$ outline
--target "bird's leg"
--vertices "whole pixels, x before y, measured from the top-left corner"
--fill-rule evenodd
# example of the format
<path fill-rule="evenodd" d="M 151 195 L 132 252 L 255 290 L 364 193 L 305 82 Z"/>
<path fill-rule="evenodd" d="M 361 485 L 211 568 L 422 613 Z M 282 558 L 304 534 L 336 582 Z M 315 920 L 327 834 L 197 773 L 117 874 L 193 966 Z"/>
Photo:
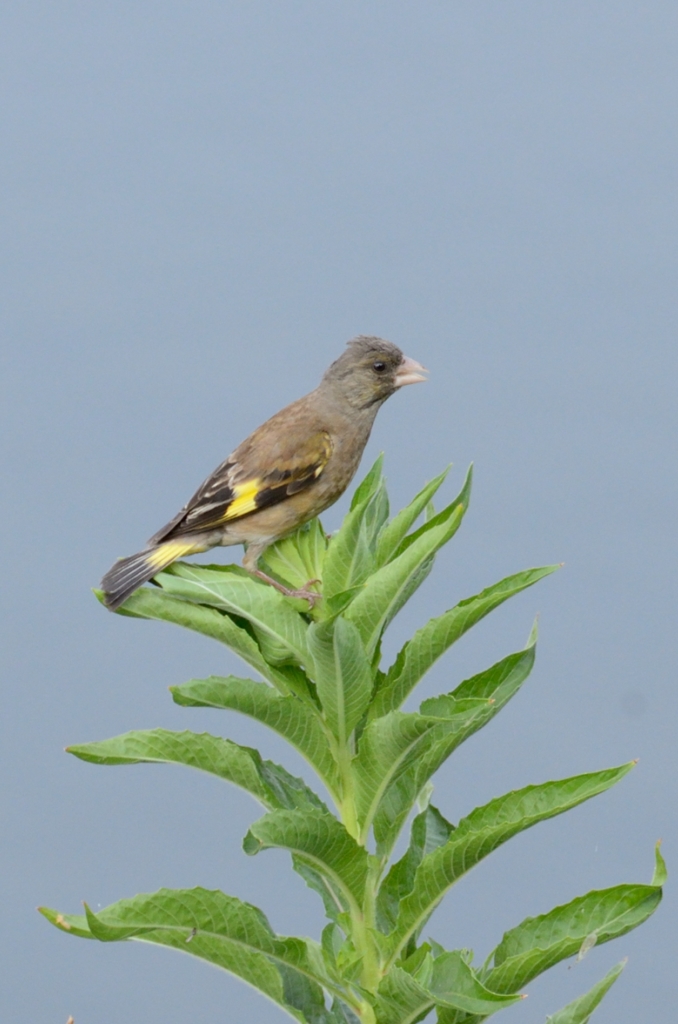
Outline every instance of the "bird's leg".
<path fill-rule="evenodd" d="M 322 582 L 317 579 L 309 580 L 303 588 L 295 590 L 287 587 L 271 577 L 258 568 L 258 560 L 270 543 L 271 542 L 252 542 L 247 545 L 243 563 L 244 568 L 251 574 L 264 582 L 268 583 L 285 596 L 308 600 L 311 609 L 321 599 L 322 595 L 309 589 L 314 584 Z"/>
<path fill-rule="evenodd" d="M 303 588 L 295 590 L 287 587 L 280 583 L 257 568 L 258 569 L 249 569 L 250 573 L 265 582 L 271 585 L 285 596 L 308 600 L 311 608 L 321 599 L 322 595 L 307 588 L 321 581 L 317 579 L 309 580 Z"/>

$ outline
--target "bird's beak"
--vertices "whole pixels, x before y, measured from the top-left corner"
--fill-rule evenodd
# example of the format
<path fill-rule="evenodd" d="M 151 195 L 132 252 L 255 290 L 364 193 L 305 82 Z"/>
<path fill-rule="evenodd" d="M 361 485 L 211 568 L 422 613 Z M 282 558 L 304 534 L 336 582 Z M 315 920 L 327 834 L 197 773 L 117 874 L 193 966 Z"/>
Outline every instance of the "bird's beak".
<path fill-rule="evenodd" d="M 418 362 L 406 356 L 405 355 L 397 370 L 394 380 L 395 387 L 398 387 L 419 382 L 426 382 L 426 378 L 425 374 L 429 372 Z"/>

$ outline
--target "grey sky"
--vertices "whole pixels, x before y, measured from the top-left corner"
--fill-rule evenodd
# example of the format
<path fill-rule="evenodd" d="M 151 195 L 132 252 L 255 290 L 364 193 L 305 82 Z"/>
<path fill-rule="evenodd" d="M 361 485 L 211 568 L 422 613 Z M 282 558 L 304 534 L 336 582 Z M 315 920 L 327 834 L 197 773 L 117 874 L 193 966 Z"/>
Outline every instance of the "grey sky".
<path fill-rule="evenodd" d="M 6 3 L 0 16 L 3 466 L 5 520 L 2 756 L 3 1020 L 88 1024 L 181 1024 L 189 1020 L 283 1022 L 283 1014 L 230 977 L 162 950 L 68 940 L 34 913 L 38 902 L 75 912 L 83 898 L 95 906 L 163 886 L 215 886 L 262 906 L 279 932 L 319 932 L 321 911 L 280 852 L 245 858 L 239 843 L 258 810 L 245 795 L 184 769 L 91 767 L 63 754 L 64 745 L 154 726 L 218 731 L 302 770 L 270 734 L 235 716 L 175 708 L 166 686 L 212 672 L 239 671 L 237 659 L 181 630 L 109 616 L 89 593 L 115 556 L 130 553 L 175 512 L 209 471 L 260 421 L 308 389 L 356 332 L 382 334 L 431 368 L 430 383 L 395 396 L 380 413 L 363 468 L 383 448 L 395 508 L 451 460 L 450 497 L 472 459 L 477 478 L 469 517 L 425 586 L 391 629 L 390 654 L 425 619 L 508 573 L 543 562 L 564 561 L 567 567 L 483 621 L 427 678 L 420 695 L 445 689 L 524 643 L 535 612 L 541 612 L 538 665 L 524 692 L 439 775 L 435 799 L 451 819 L 509 788 L 641 757 L 639 767 L 614 791 L 509 843 L 470 875 L 435 916 L 430 930 L 447 945 L 475 947 L 481 960 L 507 927 L 589 889 L 651 878 L 654 841 L 662 836 L 670 873 L 678 871 L 676 812 L 676 314 L 678 7 L 670 2 L 296 2 L 38 2 Z M 638 931 L 549 972 L 501 1022 L 539 1023 L 628 954 L 629 967 L 595 1016 L 596 1024 L 672 1021 L 675 1012 L 677 929 L 673 882 L 657 915 Z M 323 517 L 335 529 L 347 498 Z"/>

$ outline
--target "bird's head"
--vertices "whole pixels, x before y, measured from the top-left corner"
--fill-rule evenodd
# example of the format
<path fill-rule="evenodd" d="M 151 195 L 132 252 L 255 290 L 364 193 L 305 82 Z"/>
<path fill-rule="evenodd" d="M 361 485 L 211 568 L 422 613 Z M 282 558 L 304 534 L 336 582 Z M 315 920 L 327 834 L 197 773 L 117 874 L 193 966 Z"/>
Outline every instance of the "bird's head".
<path fill-rule="evenodd" d="M 377 337 L 359 336 L 348 343 L 346 350 L 329 368 L 324 375 L 323 384 L 328 384 L 353 406 L 357 408 L 365 408 L 384 401 L 399 388 L 405 385 L 425 381 L 425 367 L 407 356 L 393 343 Z"/>

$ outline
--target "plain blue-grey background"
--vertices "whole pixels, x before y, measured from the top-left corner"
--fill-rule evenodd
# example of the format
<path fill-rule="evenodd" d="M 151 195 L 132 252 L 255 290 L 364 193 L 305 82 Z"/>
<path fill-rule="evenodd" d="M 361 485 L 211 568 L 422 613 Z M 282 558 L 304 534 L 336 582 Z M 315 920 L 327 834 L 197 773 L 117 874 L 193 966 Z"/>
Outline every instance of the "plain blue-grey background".
<path fill-rule="evenodd" d="M 641 758 L 637 769 L 611 793 L 514 839 L 463 880 L 435 915 L 429 931 L 450 946 L 473 946 L 481 960 L 509 926 L 595 887 L 651 879 L 654 842 L 661 837 L 671 873 L 678 873 L 676 810 L 676 310 L 678 10 L 674 2 L 551 0 L 370 0 L 80 2 L 7 0 L 0 15 L 3 485 L 2 916 L 1 1019 L 60 1024 L 179 1024 L 191 1020 L 282 1022 L 283 1013 L 227 975 L 159 948 L 78 942 L 52 929 L 33 909 L 42 903 L 72 912 L 163 886 L 215 886 L 262 906 L 279 932 L 320 933 L 322 912 L 280 852 L 244 857 L 240 840 L 259 810 L 246 795 L 196 773 L 167 767 L 96 768 L 63 754 L 64 745 L 149 727 L 208 729 L 254 745 L 296 772 L 305 769 L 270 733 L 239 717 L 176 708 L 166 686 L 196 676 L 243 669 L 227 650 L 174 628 L 109 615 L 89 592 L 115 557 L 132 552 L 179 508 L 208 472 L 258 423 L 314 384 L 354 333 L 381 333 L 431 368 L 430 382 L 395 395 L 380 413 L 363 467 L 383 448 L 395 507 L 450 461 L 456 465 L 445 496 L 452 497 L 470 460 L 476 463 L 476 485 L 468 519 L 429 580 L 392 627 L 387 657 L 428 617 L 521 567 L 563 560 L 566 568 L 488 617 L 429 674 L 419 695 L 445 690 L 523 644 L 535 613 L 541 613 L 538 666 L 519 697 L 440 772 L 434 799 L 451 820 L 509 788 Z M 628 955 L 628 968 L 595 1016 L 596 1024 L 673 1021 L 678 1001 L 675 882 L 671 879 L 662 908 L 644 927 L 529 986 L 530 998 L 501 1017 L 508 1024 L 538 1024 Z M 346 507 L 347 495 L 324 519 L 333 530 Z"/>

